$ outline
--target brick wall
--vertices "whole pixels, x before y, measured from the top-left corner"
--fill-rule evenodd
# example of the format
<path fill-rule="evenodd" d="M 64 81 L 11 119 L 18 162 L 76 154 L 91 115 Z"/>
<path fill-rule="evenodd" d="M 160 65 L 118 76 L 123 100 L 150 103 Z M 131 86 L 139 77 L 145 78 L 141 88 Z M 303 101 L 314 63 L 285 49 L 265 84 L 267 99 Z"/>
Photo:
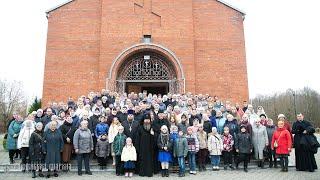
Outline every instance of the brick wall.
<path fill-rule="evenodd" d="M 106 82 L 112 62 L 125 49 L 140 42 L 145 30 L 144 21 L 141 15 L 136 13 L 134 4 L 143 5 L 143 0 L 76 0 L 54 11 L 50 12 L 48 20 L 49 25 L 48 32 L 43 97 L 44 105 L 50 101 L 66 100 L 69 95 L 75 98 L 81 95 L 85 95 L 92 90 L 98 91 L 106 87 Z M 186 90 L 195 93 L 208 93 L 230 99 L 234 101 L 241 101 L 248 98 L 248 89 L 242 14 L 214 0 L 204 0 L 200 1 L 188 0 L 169 0 L 167 1 L 153 1 L 152 11 L 161 17 L 161 25 L 154 23 L 151 32 L 153 43 L 161 45 L 173 51 L 180 61 L 186 78 Z"/>

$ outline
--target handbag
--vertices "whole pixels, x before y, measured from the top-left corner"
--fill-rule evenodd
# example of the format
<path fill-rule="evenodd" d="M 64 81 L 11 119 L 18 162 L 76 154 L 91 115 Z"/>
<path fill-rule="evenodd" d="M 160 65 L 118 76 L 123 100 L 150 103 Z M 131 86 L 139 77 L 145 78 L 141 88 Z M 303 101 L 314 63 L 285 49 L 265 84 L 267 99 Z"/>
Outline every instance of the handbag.
<path fill-rule="evenodd" d="M 276 139 L 273 145 L 274 145 L 274 148 L 277 148 L 278 146 L 278 141 L 281 136 L 282 132 L 282 130 L 278 138 L 277 137 L 277 141 Z"/>

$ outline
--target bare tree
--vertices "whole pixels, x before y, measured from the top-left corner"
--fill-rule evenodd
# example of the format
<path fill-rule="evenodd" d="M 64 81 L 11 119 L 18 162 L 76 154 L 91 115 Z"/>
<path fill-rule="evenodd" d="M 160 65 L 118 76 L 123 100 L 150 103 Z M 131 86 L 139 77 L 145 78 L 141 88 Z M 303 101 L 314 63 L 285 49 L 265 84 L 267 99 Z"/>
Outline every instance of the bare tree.
<path fill-rule="evenodd" d="M 23 86 L 22 82 L 14 81 L 9 82 L 9 81 L 4 80 L 0 80 L 0 122 L 2 126 L 7 127 L 7 124 L 9 120 L 14 112 L 18 113 L 24 116 L 26 113 L 27 105 L 27 101 L 23 90 Z"/>
<path fill-rule="evenodd" d="M 264 107 L 265 111 L 270 118 L 276 119 L 278 114 L 285 114 L 288 119 L 292 122 L 296 119 L 296 113 L 300 112 L 304 114 L 306 119 L 313 123 L 316 127 L 320 127 L 320 95 L 318 92 L 307 87 L 296 91 L 289 89 L 285 92 L 281 93 L 277 93 L 273 95 L 260 95 L 251 100 L 254 106 L 259 106 L 259 105 Z"/>

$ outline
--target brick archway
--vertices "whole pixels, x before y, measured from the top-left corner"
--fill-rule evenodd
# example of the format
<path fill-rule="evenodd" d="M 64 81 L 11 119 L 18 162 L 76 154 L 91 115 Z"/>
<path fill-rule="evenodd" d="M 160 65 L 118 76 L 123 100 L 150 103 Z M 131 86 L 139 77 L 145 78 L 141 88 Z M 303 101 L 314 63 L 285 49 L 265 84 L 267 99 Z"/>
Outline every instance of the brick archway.
<path fill-rule="evenodd" d="M 176 77 L 174 81 L 177 90 L 172 93 L 184 93 L 185 91 L 185 78 L 182 66 L 179 60 L 172 51 L 160 45 L 151 43 L 141 43 L 143 44 L 138 44 L 130 47 L 121 52 L 114 60 L 111 67 L 110 68 L 109 73 L 106 84 L 106 89 L 108 89 L 114 91 L 125 91 L 124 87 L 120 87 L 119 83 L 123 83 L 124 82 L 120 82 L 117 78 L 121 67 L 126 60 L 130 57 L 136 54 L 143 52 L 152 52 L 160 55 L 164 57 L 168 61 L 170 61 L 168 63 L 172 64 L 173 70 L 175 71 Z"/>

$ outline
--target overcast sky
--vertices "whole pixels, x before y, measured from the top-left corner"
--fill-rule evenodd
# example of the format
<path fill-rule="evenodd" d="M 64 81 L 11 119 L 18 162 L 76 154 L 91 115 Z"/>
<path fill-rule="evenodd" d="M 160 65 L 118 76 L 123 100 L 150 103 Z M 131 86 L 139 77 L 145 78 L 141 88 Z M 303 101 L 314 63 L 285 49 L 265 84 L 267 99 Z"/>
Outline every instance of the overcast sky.
<path fill-rule="evenodd" d="M 289 88 L 297 89 L 308 86 L 320 92 L 320 28 L 319 21 L 320 13 L 319 9 L 320 5 L 320 0 L 224 0 L 246 12 L 245 27 L 246 48 L 248 71 L 250 97 L 254 97 L 258 94 L 269 94 L 274 92 L 283 91 Z M 27 94 L 29 98 L 37 96 L 41 97 L 42 93 L 43 77 L 46 45 L 47 25 L 47 20 L 45 15 L 45 11 L 67 0 L 10 0 L 0 2 L 0 20 L 1 24 L 0 33 L 0 60 L 1 66 L 0 75 L 0 79 L 17 80 L 23 82 Z"/>

